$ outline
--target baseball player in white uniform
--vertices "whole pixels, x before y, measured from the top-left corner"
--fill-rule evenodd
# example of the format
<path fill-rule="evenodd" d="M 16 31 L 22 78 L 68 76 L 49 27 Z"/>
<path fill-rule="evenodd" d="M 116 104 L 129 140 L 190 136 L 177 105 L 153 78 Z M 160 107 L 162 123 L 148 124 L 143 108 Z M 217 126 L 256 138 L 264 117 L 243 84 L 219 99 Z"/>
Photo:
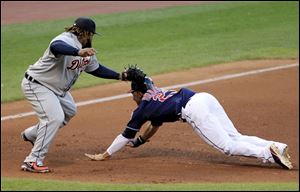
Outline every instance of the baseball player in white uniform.
<path fill-rule="evenodd" d="M 22 90 L 26 98 L 31 104 L 39 119 L 38 123 L 28 128 L 21 133 L 23 140 L 31 142 L 33 146 L 31 151 L 20 168 L 25 171 L 36 172 L 49 172 L 49 168 L 43 164 L 44 159 L 48 151 L 50 145 L 58 131 L 61 127 L 65 126 L 76 113 L 77 109 L 74 101 L 69 91 L 83 71 L 101 78 L 121 80 L 125 80 L 125 75 L 122 73 L 118 73 L 100 64 L 96 57 L 96 51 L 92 46 L 92 41 L 94 34 L 97 34 L 95 22 L 89 18 L 81 17 L 75 20 L 74 24 L 70 27 L 65 28 L 65 31 L 53 39 L 50 43 L 43 56 L 35 63 L 29 66 L 21 83 Z"/>

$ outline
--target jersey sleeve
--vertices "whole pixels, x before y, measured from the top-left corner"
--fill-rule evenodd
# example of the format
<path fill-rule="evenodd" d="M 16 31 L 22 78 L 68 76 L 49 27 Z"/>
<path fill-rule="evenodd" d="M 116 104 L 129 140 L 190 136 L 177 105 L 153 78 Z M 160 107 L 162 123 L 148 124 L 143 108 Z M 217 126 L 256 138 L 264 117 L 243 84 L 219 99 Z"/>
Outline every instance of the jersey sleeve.
<path fill-rule="evenodd" d="M 140 104 L 138 108 L 132 113 L 132 116 L 129 122 L 128 123 L 126 128 L 134 131 L 138 132 L 142 126 L 147 120 L 146 116 L 145 118 L 144 108 L 142 104 Z"/>
<path fill-rule="evenodd" d="M 95 55 L 91 56 L 91 58 L 90 65 L 89 63 L 85 69 L 85 72 L 91 72 L 96 70 L 96 68 L 97 70 L 99 66 L 98 61 Z"/>

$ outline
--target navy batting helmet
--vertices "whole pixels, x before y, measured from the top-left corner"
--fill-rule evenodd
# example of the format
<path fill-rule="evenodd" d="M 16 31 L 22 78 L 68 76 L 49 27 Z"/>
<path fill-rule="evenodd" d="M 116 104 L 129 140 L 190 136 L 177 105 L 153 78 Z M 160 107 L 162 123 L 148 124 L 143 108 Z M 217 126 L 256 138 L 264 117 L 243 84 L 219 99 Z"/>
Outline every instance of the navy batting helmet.
<path fill-rule="evenodd" d="M 132 93 L 136 91 L 143 92 L 141 93 L 146 93 L 148 89 L 152 89 L 154 85 L 154 84 L 151 78 L 150 78 L 146 76 L 143 83 L 139 82 L 132 81 L 131 84 L 131 88 L 130 92 Z"/>

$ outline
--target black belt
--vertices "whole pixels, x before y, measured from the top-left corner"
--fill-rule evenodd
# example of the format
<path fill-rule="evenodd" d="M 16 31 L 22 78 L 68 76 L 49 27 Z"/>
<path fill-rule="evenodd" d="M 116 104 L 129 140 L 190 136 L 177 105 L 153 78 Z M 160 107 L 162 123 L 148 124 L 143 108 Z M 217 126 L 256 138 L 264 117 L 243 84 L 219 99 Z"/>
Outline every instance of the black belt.
<path fill-rule="evenodd" d="M 28 75 L 27 71 L 25 74 L 25 78 L 30 81 L 38 84 L 42 85 L 42 84 L 29 75 Z"/>

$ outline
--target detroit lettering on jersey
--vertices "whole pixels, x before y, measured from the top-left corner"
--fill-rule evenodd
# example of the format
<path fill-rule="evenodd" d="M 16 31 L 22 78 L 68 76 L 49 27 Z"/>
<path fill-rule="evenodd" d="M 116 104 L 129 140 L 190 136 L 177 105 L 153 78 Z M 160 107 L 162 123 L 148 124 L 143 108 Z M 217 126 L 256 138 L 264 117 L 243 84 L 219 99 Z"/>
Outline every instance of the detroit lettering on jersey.
<path fill-rule="evenodd" d="M 50 50 L 57 58 L 61 55 L 66 55 L 79 56 L 78 53 L 79 49 L 76 48 L 71 46 L 65 42 L 61 40 L 55 40 L 57 41 L 53 41 L 50 45 Z M 89 56 L 85 57 L 75 57 L 75 59 L 71 61 L 67 67 L 67 69 L 69 69 L 74 70 L 78 68 L 82 68 L 86 65 L 91 61 L 91 57 Z"/>
<path fill-rule="evenodd" d="M 153 90 L 148 90 L 144 95 L 142 101 L 138 107 L 133 113 L 131 119 L 127 125 L 127 128 L 137 132 L 146 121 L 151 121 L 151 124 L 155 126 L 159 126 L 166 122 L 171 122 L 178 121 L 180 117 L 182 107 L 184 107 L 189 100 L 195 93 L 195 92 L 187 88 L 183 88 L 178 91 L 170 90 L 164 91 L 158 88 L 154 88 Z"/>
<path fill-rule="evenodd" d="M 84 69 L 83 67 L 89 64 L 91 60 L 91 57 L 89 56 L 85 57 L 78 57 L 70 62 L 70 63 L 67 67 L 67 69 L 72 70 L 74 70 L 80 68 L 83 70 Z"/>

